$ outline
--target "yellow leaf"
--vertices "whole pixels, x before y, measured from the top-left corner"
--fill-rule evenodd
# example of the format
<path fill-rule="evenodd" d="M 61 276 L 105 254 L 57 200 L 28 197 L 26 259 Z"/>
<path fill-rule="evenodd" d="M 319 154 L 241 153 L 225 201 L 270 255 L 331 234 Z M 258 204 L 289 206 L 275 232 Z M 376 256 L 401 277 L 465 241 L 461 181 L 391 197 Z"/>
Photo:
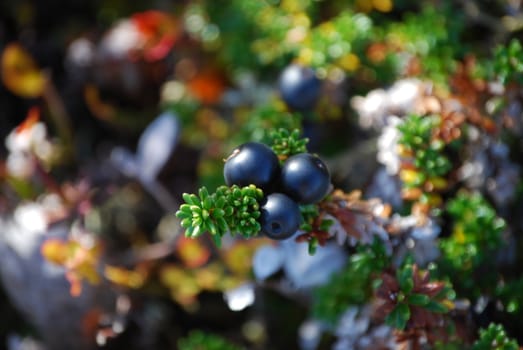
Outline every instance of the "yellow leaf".
<path fill-rule="evenodd" d="M 146 271 L 142 269 L 131 270 L 122 268 L 116 266 L 106 265 L 104 270 L 104 274 L 107 279 L 113 283 L 123 286 L 131 288 L 138 288 L 142 287 L 147 277 Z"/>
<path fill-rule="evenodd" d="M 160 279 L 163 284 L 169 288 L 173 288 L 182 283 L 189 278 L 188 274 L 182 269 L 174 265 L 169 265 L 162 268 L 160 272 Z"/>
<path fill-rule="evenodd" d="M 44 258 L 53 263 L 63 266 L 65 269 L 65 277 L 71 283 L 71 288 L 70 292 L 72 296 L 78 296 L 81 292 L 81 284 L 83 278 L 93 285 L 97 285 L 101 282 L 101 278 L 98 272 L 97 266 L 100 253 L 100 247 L 97 243 L 91 247 L 84 247 L 78 241 L 72 240 L 63 241 L 55 238 L 52 238 L 45 241 L 40 248 L 41 253 Z"/>
<path fill-rule="evenodd" d="M 441 205 L 443 201 L 440 195 L 438 194 L 433 193 L 429 194 L 426 194 L 427 204 L 431 206 L 432 207 L 436 207 Z"/>
<path fill-rule="evenodd" d="M 428 191 L 436 190 L 443 190 L 447 188 L 448 186 L 448 182 L 445 178 L 441 177 L 433 177 L 429 179 L 425 185 Z"/>
<path fill-rule="evenodd" d="M 95 265 L 91 262 L 85 262 L 77 267 L 77 268 L 72 271 L 76 271 L 79 276 L 80 277 L 86 279 L 89 283 L 93 285 L 97 285 L 101 282 L 101 278 L 97 270 Z"/>
<path fill-rule="evenodd" d="M 240 285 L 245 282 L 245 280 L 232 276 L 227 276 L 221 280 L 221 289 L 224 291 L 232 289 L 237 287 Z"/>
<path fill-rule="evenodd" d="M 65 243 L 58 239 L 48 239 L 44 241 L 41 247 L 41 253 L 44 258 L 51 262 L 56 264 L 63 265 L 67 258 Z"/>
<path fill-rule="evenodd" d="M 399 175 L 401 180 L 406 183 L 409 184 L 416 183 L 414 182 L 419 182 L 420 178 L 421 175 L 419 171 L 410 169 L 401 169 Z"/>
<path fill-rule="evenodd" d="M 196 283 L 201 286 L 202 289 L 211 290 L 222 290 L 221 284 L 222 284 L 224 279 L 226 279 L 228 275 L 228 271 L 226 271 L 226 266 L 220 261 L 215 261 L 210 264 L 195 271 L 195 277 Z"/>
<path fill-rule="evenodd" d="M 7 46 L 2 53 L 1 62 L 2 83 L 13 93 L 24 98 L 35 98 L 42 95 L 46 84 L 46 79 L 44 75 L 40 70 L 30 55 L 19 45 L 15 43 Z"/>
<path fill-rule="evenodd" d="M 393 6 L 393 1 L 391 0 L 372 0 L 372 5 L 377 11 L 384 12 L 389 12 L 392 10 Z"/>
<path fill-rule="evenodd" d="M 241 241 L 232 246 L 229 250 L 226 251 L 224 255 L 224 261 L 229 269 L 234 273 L 240 275 L 245 276 L 250 272 L 252 264 L 252 258 L 257 247 L 249 242 Z"/>
<path fill-rule="evenodd" d="M 396 148 L 396 152 L 397 152 L 399 156 L 404 157 L 410 157 L 413 155 L 411 150 L 405 147 L 404 145 L 398 144 Z"/>
<path fill-rule="evenodd" d="M 190 305 L 196 301 L 196 297 L 201 289 L 197 284 L 194 278 L 188 273 L 181 268 L 175 265 L 165 265 L 160 272 L 160 280 L 170 291 L 171 297 L 179 303 L 184 306 Z"/>
<path fill-rule="evenodd" d="M 171 297 L 183 306 L 187 306 L 196 302 L 196 297 L 200 291 L 195 284 L 187 284 L 175 289 L 171 289 Z"/>
<path fill-rule="evenodd" d="M 371 11 L 372 11 L 373 7 L 372 1 L 366 0 L 356 0 L 356 6 L 359 11 L 367 13 Z"/>
<path fill-rule="evenodd" d="M 337 62 L 337 64 L 343 69 L 350 72 L 354 71 L 358 69 L 360 65 L 360 61 L 358 57 L 355 54 L 349 53 L 341 57 Z"/>
<path fill-rule="evenodd" d="M 307 47 L 304 47 L 300 50 L 297 61 L 302 64 L 306 66 L 311 64 L 313 56 L 314 56 L 314 52 L 311 48 Z"/>
<path fill-rule="evenodd" d="M 453 234 L 454 238 L 457 243 L 464 244 L 466 240 L 466 237 L 464 231 L 463 226 L 458 224 L 459 225 L 455 225 L 453 232 Z"/>

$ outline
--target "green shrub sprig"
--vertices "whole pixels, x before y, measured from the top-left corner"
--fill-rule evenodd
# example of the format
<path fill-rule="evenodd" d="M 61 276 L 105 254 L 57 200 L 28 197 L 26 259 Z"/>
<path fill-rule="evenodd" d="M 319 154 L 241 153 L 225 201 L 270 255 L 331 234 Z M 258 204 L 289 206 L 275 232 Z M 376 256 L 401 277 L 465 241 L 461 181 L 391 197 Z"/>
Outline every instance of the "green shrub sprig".
<path fill-rule="evenodd" d="M 235 185 L 230 187 L 224 186 L 219 187 L 214 193 L 210 194 L 205 187 L 200 188 L 198 195 L 185 193 L 182 195 L 185 202 L 176 213 L 176 216 L 181 219 L 181 226 L 186 229 L 185 235 L 192 238 L 197 237 L 207 232 L 211 234 L 217 245 L 220 245 L 222 237 L 227 233 L 234 234 L 238 233 L 246 237 L 250 237 L 256 235 L 260 230 L 260 225 L 257 220 L 260 216 L 259 205 L 259 201 L 263 198 L 263 194 L 262 190 L 252 185 L 241 188 Z"/>
<path fill-rule="evenodd" d="M 491 323 L 487 329 L 480 330 L 480 335 L 479 339 L 475 342 L 471 348 L 471 350 L 517 350 L 519 349 L 518 345 L 516 341 L 508 337 L 502 325 L 498 324 Z"/>
<path fill-rule="evenodd" d="M 384 268 L 390 264 L 390 259 L 386 252 L 385 247 L 382 242 L 377 240 L 371 245 L 366 245 L 358 247 L 358 252 L 351 256 L 345 268 L 332 276 L 329 282 L 324 285 L 317 288 L 314 292 L 312 311 L 313 315 L 319 319 L 326 321 L 333 324 L 349 306 L 361 305 L 369 301 L 373 294 L 373 288 L 381 272 Z"/>
<path fill-rule="evenodd" d="M 231 343 L 219 336 L 214 334 L 202 332 L 204 331 L 192 331 L 189 335 L 184 338 L 181 338 L 178 342 L 178 348 L 182 350 L 242 350 L 243 348 Z"/>

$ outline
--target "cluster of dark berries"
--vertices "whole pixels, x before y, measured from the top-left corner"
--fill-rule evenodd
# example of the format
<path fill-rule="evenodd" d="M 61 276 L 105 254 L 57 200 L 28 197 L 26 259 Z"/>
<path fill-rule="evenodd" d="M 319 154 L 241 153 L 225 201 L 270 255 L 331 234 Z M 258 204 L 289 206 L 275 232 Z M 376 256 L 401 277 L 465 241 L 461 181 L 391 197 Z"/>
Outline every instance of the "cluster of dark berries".
<path fill-rule="evenodd" d="M 270 147 L 264 144 L 255 142 L 248 142 L 235 149 L 225 162 L 224 171 L 225 182 L 228 186 L 237 185 L 242 187 L 252 184 L 264 191 L 264 199 L 260 206 L 261 213 L 260 218 L 261 232 L 273 239 L 286 239 L 293 235 L 298 229 L 302 220 L 299 205 L 304 204 L 313 204 L 318 202 L 326 196 L 330 187 L 330 175 L 326 166 L 319 157 L 308 153 L 301 153 L 291 156 L 281 165 L 277 156 Z"/>

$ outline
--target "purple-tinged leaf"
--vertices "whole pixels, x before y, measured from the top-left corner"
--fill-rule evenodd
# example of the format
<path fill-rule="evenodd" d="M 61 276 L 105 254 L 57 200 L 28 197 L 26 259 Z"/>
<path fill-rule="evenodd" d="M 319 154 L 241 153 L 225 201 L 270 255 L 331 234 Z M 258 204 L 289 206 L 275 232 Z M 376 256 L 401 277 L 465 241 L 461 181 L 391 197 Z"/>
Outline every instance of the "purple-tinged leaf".
<path fill-rule="evenodd" d="M 138 168 L 137 164 L 136 159 L 133 153 L 124 148 L 120 147 L 115 147 L 111 152 L 110 156 L 110 160 L 113 165 L 123 174 L 129 177 L 135 177 L 138 171 Z"/>
<path fill-rule="evenodd" d="M 139 177 L 144 181 L 149 181 L 155 178 L 166 163 L 174 150 L 178 141 L 180 132 L 180 123 L 177 116 L 171 112 L 164 112 L 153 121 L 143 132 L 139 140 L 136 153 L 136 159 L 138 167 Z"/>
<path fill-rule="evenodd" d="M 285 258 L 284 264 L 283 268 L 288 279 L 298 288 L 308 288 L 326 283 L 329 279 L 331 274 L 341 269 L 346 263 L 347 257 L 342 247 L 334 243 L 319 247 L 314 255 L 309 255 L 307 244 L 297 243 L 291 238 L 281 242 Z"/>
<path fill-rule="evenodd" d="M 278 271 L 283 265 L 283 256 L 282 251 L 279 247 L 267 245 L 262 247 L 257 250 L 253 258 L 253 271 L 255 276 L 257 280 L 264 280 L 266 279 Z"/>

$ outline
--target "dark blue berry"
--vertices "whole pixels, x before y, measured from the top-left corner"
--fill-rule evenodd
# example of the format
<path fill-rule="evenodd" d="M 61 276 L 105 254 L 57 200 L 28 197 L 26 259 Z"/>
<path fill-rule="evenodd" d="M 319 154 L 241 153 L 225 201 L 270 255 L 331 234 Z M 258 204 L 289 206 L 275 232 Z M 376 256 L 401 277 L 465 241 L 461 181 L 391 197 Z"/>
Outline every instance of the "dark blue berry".
<path fill-rule="evenodd" d="M 298 204 L 286 195 L 281 193 L 272 193 L 266 197 L 266 199 L 262 204 L 260 210 L 261 213 L 260 218 L 261 231 L 268 237 L 274 239 L 286 239 L 292 236 L 299 228 L 301 221 L 301 214 Z"/>
<path fill-rule="evenodd" d="M 330 175 L 326 166 L 319 157 L 307 153 L 302 153 L 289 157 L 284 164 L 281 171 L 281 190 L 300 204 L 310 204 L 317 203 L 327 195 L 330 185 Z"/>
<path fill-rule="evenodd" d="M 264 144 L 255 142 L 248 142 L 235 149 L 227 159 L 224 166 L 224 176 L 225 182 L 228 186 L 237 185 L 241 187 L 250 185 L 252 184 L 265 191 L 272 188 L 278 177 L 280 172 L 280 167 L 278 158 L 271 148 Z"/>
<path fill-rule="evenodd" d="M 314 72 L 311 68 L 302 66 L 297 64 L 290 64 L 282 73 L 279 80 L 279 90 L 282 98 L 290 109 L 301 111 L 310 110 L 314 108 L 320 94 L 321 82 Z"/>

